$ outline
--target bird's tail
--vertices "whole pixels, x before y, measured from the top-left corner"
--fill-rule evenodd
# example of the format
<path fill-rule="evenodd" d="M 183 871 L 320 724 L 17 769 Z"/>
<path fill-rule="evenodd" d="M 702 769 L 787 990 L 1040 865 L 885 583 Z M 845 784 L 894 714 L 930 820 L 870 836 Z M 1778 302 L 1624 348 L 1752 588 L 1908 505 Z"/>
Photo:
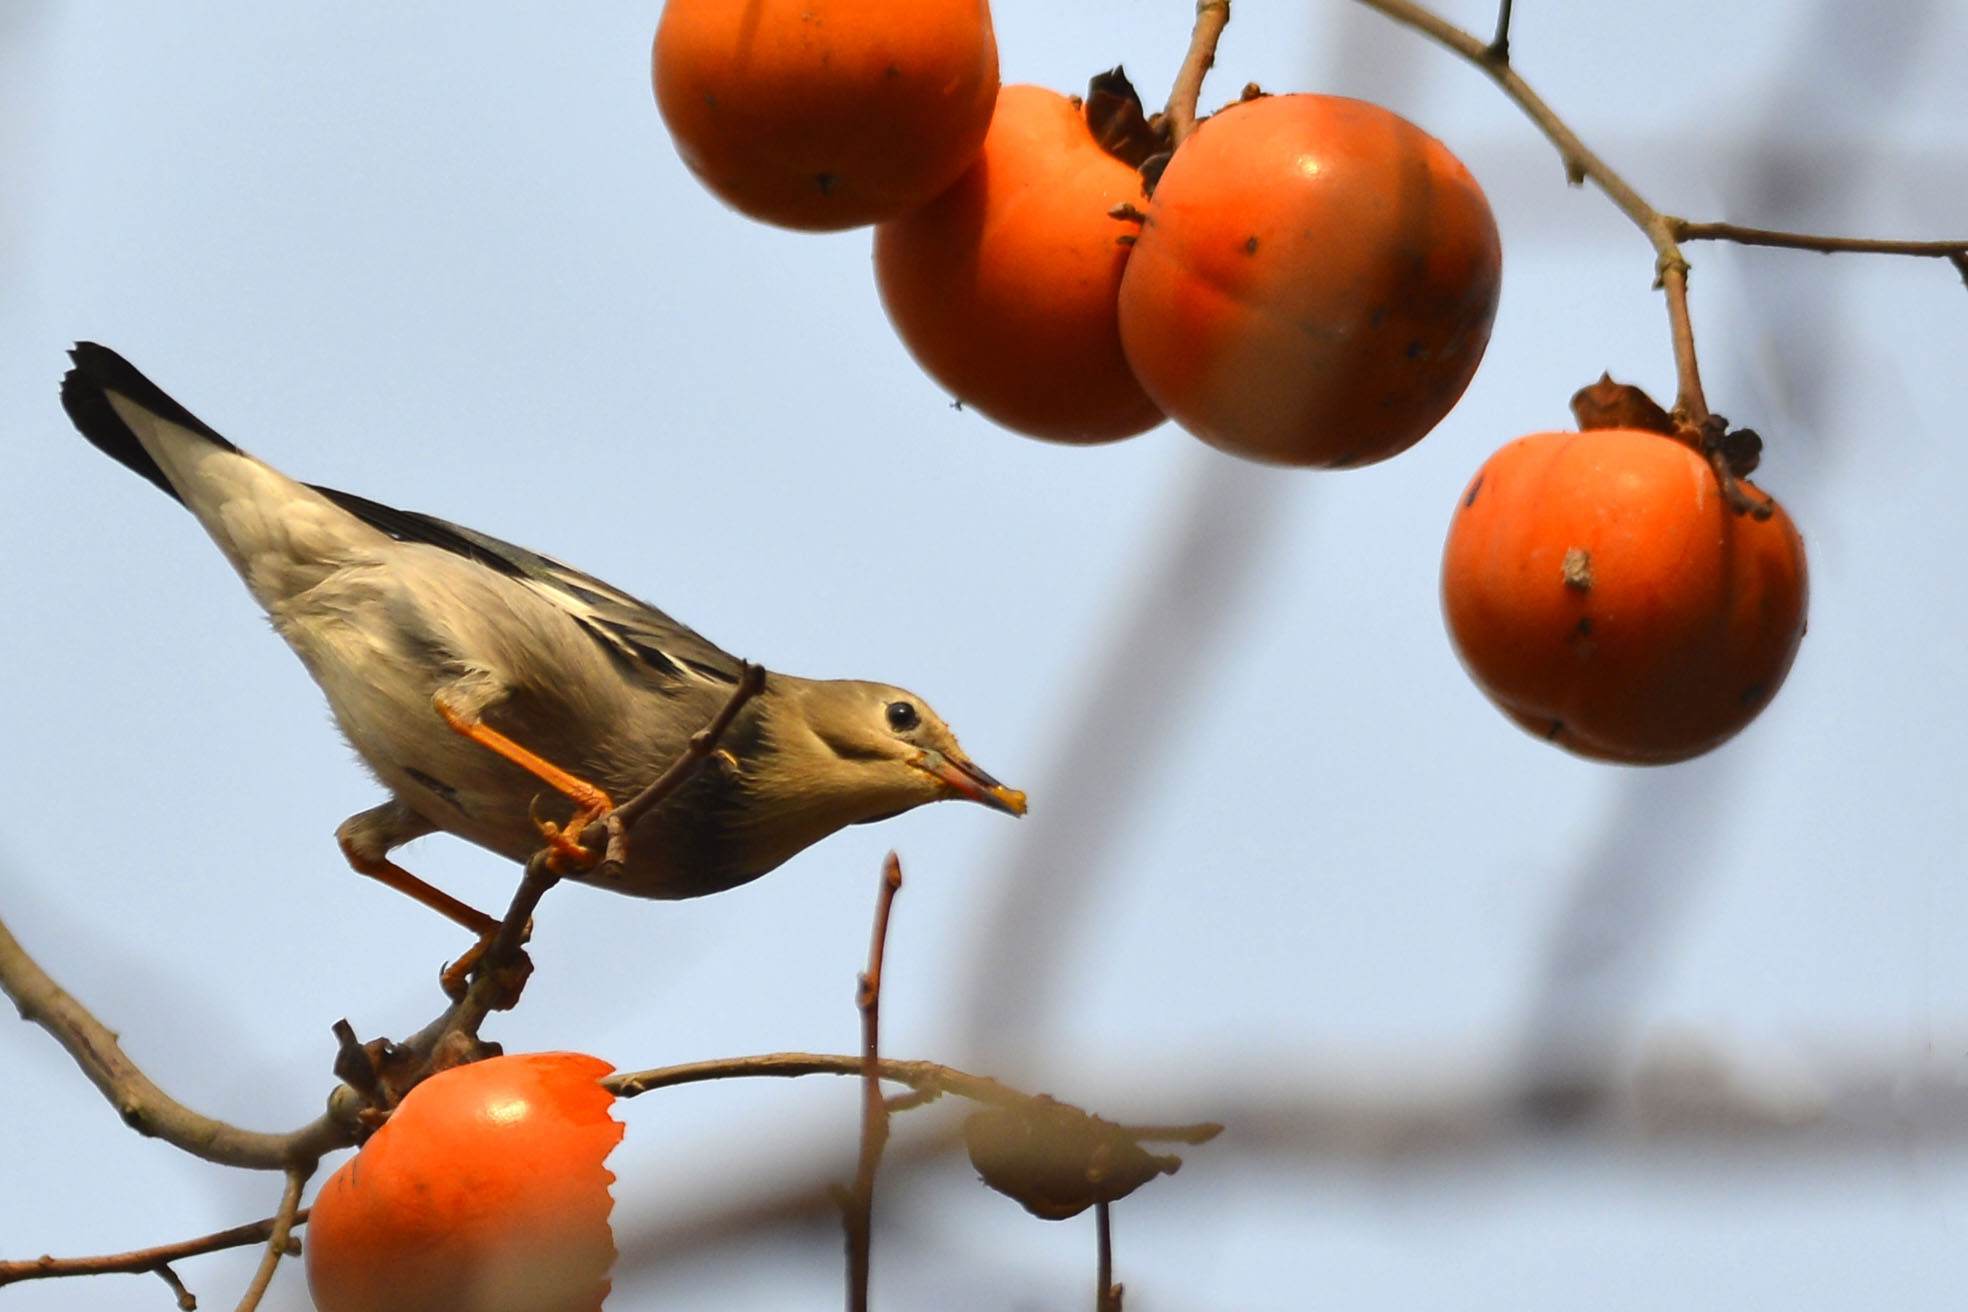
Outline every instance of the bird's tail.
<path fill-rule="evenodd" d="M 197 436 L 227 452 L 237 453 L 239 449 L 176 402 L 116 352 L 93 342 L 80 342 L 69 352 L 75 365 L 64 377 L 61 389 L 62 405 L 79 431 L 98 449 L 145 478 L 182 503 L 185 498 L 162 465 L 110 399 L 113 392 L 142 410 Z"/>
<path fill-rule="evenodd" d="M 62 381 L 62 401 L 74 424 L 93 445 L 166 491 L 196 516 L 263 606 L 272 612 L 281 602 L 305 592 L 386 537 L 320 492 L 295 481 L 236 447 L 177 403 L 115 352 L 94 343 L 79 343 L 71 353 L 75 364 Z"/>

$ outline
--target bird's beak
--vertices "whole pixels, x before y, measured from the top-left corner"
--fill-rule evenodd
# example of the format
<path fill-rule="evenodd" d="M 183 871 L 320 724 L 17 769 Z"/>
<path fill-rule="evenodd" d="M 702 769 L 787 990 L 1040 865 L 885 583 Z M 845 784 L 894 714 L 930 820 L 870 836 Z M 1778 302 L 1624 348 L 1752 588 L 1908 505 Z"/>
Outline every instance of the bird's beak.
<path fill-rule="evenodd" d="M 1017 816 L 1026 815 L 1027 805 L 1025 793 L 1002 784 L 974 763 L 960 755 L 953 757 L 926 748 L 911 762 L 941 782 L 950 794 Z"/>

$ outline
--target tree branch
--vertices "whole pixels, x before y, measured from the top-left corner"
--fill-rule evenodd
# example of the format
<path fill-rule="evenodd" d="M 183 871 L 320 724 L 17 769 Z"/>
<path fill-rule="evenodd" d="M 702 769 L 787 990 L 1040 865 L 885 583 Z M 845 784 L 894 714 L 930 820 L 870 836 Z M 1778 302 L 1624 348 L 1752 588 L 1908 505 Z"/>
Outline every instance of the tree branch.
<path fill-rule="evenodd" d="M 0 921 L 0 988 L 13 1000 L 23 1019 L 39 1026 L 56 1039 L 129 1126 L 144 1136 L 159 1138 L 192 1155 L 222 1165 L 263 1170 L 279 1170 L 312 1165 L 323 1154 L 354 1142 L 353 1120 L 337 1105 L 315 1121 L 285 1134 L 256 1133 L 198 1113 L 164 1093 L 121 1049 L 116 1035 L 45 973 Z"/>
<path fill-rule="evenodd" d="M 300 1212 L 300 1197 L 313 1168 L 313 1163 L 289 1169 L 281 1201 L 273 1217 L 265 1252 L 253 1278 L 236 1307 L 236 1312 L 256 1312 L 281 1258 L 287 1253 L 292 1231 Z"/>
<path fill-rule="evenodd" d="M 872 1209 L 876 1175 L 889 1132 L 888 1109 L 880 1089 L 879 1008 L 885 947 L 893 902 L 903 882 L 898 856 L 892 852 L 885 858 L 874 918 L 867 970 L 857 978 L 857 1007 L 862 1017 L 863 1045 L 859 1069 L 863 1085 L 862 1116 L 855 1182 L 842 1207 L 847 1249 L 847 1302 L 851 1312 L 868 1312 L 872 1241 Z"/>
<path fill-rule="evenodd" d="M 1574 186 L 1590 180 L 1644 233 L 1656 251 L 1656 284 L 1665 294 L 1678 384 L 1676 414 L 1697 435 L 1707 427 L 1711 414 L 1700 379 L 1687 296 L 1688 263 L 1679 246 L 1681 240 L 1728 240 L 1742 243 L 1824 251 L 1853 251 L 1948 258 L 1968 282 L 1968 242 L 1907 242 L 1857 238 L 1826 238 L 1719 223 L 1694 223 L 1659 211 L 1579 139 L 1576 133 L 1530 88 L 1507 61 L 1508 3 L 1503 6 L 1496 40 L 1486 43 L 1411 0 L 1358 0 L 1362 4 L 1417 31 L 1458 54 L 1486 73 L 1556 147 Z"/>
<path fill-rule="evenodd" d="M 185 1306 L 183 1287 L 169 1267 L 170 1262 L 268 1241 L 279 1218 L 271 1217 L 190 1239 L 120 1253 L 83 1257 L 59 1258 L 45 1255 L 31 1260 L 0 1261 L 0 1286 L 37 1279 L 113 1274 L 155 1273 L 165 1278 L 180 1295 L 180 1306 Z M 305 1223 L 308 1211 L 301 1208 L 293 1217 L 293 1227 Z M 288 1249 L 290 1256 L 295 1250 L 290 1238 Z"/>
<path fill-rule="evenodd" d="M 1669 218 L 1671 233 L 1677 241 L 1716 240 L 1745 245 L 1812 251 L 1826 254 L 1841 253 L 1862 253 L 1957 260 L 1968 257 L 1968 241 L 1956 240 L 1926 241 L 1843 237 L 1758 228 L 1723 222 L 1693 222 L 1679 218 Z"/>
<path fill-rule="evenodd" d="M 1103 1200 L 1095 1203 L 1097 1259 L 1096 1284 L 1096 1312 L 1122 1312 L 1123 1290 L 1113 1280 L 1112 1237 L 1110 1203 Z"/>

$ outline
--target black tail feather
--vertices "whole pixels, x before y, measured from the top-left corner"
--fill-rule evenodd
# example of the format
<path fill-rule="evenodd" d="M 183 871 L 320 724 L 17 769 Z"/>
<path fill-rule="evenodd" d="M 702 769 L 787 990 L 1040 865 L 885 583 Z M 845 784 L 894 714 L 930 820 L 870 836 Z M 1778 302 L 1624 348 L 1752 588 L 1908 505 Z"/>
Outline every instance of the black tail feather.
<path fill-rule="evenodd" d="M 92 342 L 80 342 L 69 352 L 75 366 L 64 376 L 61 389 L 62 404 L 75 426 L 90 443 L 182 502 L 163 471 L 108 401 L 108 393 L 115 392 L 164 419 L 197 433 L 230 452 L 238 449 L 180 405 L 114 351 Z"/>

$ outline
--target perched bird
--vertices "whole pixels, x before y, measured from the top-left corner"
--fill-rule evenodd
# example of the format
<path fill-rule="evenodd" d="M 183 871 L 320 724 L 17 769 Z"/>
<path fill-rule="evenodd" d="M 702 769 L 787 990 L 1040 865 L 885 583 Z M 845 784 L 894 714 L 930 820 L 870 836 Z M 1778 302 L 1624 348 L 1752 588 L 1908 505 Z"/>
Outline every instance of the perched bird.
<path fill-rule="evenodd" d="M 730 698 L 743 663 L 654 607 L 562 563 L 443 520 L 292 480 L 225 440 L 105 346 L 78 343 L 62 385 L 63 408 L 90 443 L 169 493 L 195 515 L 323 690 L 343 733 L 391 797 L 344 822 L 336 833 L 349 863 L 485 935 L 495 921 L 400 869 L 387 856 L 398 844 L 444 830 L 518 862 L 543 846 L 530 806 L 544 782 L 572 800 L 572 819 L 546 829 L 572 835 L 656 777 Z M 916 695 L 885 684 L 772 674 L 739 713 L 704 769 L 628 829 L 628 860 L 604 886 L 637 896 L 672 899 L 715 893 L 755 879 L 841 827 L 895 816 L 927 802 L 958 797 L 1022 816 L 1026 799 L 973 764 L 943 720 Z M 564 838 L 575 879 L 591 872 Z"/>

